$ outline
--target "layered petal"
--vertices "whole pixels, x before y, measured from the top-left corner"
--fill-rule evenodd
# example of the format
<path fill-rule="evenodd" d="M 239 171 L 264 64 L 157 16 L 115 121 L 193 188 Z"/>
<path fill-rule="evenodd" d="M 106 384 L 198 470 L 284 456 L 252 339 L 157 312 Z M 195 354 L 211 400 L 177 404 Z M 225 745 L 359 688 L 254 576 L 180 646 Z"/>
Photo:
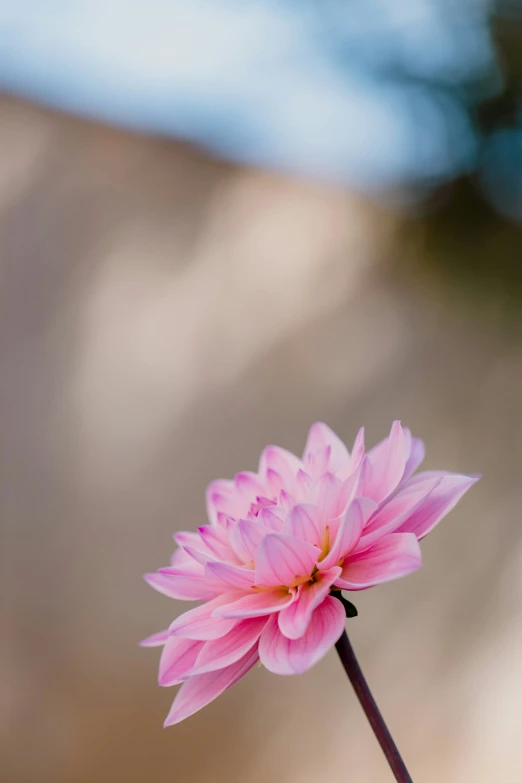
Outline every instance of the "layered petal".
<path fill-rule="evenodd" d="M 203 551 L 208 551 L 216 558 L 228 562 L 235 560 L 234 554 L 230 544 L 228 531 L 224 529 L 223 525 L 217 526 L 206 525 L 198 527 L 198 533 L 204 545 Z"/>
<path fill-rule="evenodd" d="M 295 481 L 298 471 L 303 468 L 302 462 L 296 455 L 282 448 L 272 445 L 265 448 L 261 456 L 259 466 L 259 473 L 261 476 L 266 475 L 268 470 L 274 471 L 281 477 L 285 485 L 293 485 Z"/>
<path fill-rule="evenodd" d="M 286 513 L 281 507 L 273 505 L 262 508 L 259 512 L 258 517 L 259 522 L 267 528 L 275 532 L 279 532 L 283 529 Z"/>
<path fill-rule="evenodd" d="M 262 663 L 270 671 L 277 674 L 286 675 L 300 674 L 305 672 L 321 659 L 336 642 L 343 632 L 345 623 L 345 611 L 340 601 L 331 596 L 327 596 L 314 612 L 304 635 L 296 639 L 290 639 L 281 633 L 277 617 L 271 617 L 261 635 L 259 643 L 259 655 Z"/>
<path fill-rule="evenodd" d="M 418 569 L 422 565 L 421 552 L 416 536 L 411 533 L 392 533 L 378 540 L 368 550 L 349 556 L 343 566 L 341 576 L 336 580 L 335 585 L 345 590 L 360 590 L 404 576 Z"/>
<path fill-rule="evenodd" d="M 339 507 L 339 500 L 342 483 L 335 475 L 330 472 L 326 472 L 321 475 L 315 480 L 310 489 L 310 499 L 311 503 L 319 507 L 321 519 L 325 522 L 338 516 L 341 510 Z"/>
<path fill-rule="evenodd" d="M 321 515 L 319 507 L 309 504 L 296 504 L 289 512 L 284 524 L 283 533 L 313 544 L 318 547 L 322 547 L 322 543 L 323 527 L 321 523 Z"/>
<path fill-rule="evenodd" d="M 380 503 L 396 489 L 404 474 L 407 459 L 409 455 L 407 440 L 402 427 L 399 421 L 394 421 L 389 437 L 372 449 L 364 459 L 362 485 L 359 490 L 363 496 L 370 497 Z"/>
<path fill-rule="evenodd" d="M 160 660 L 158 681 L 160 686 L 167 687 L 178 684 L 186 679 L 195 664 L 200 651 L 205 643 L 204 642 L 180 637 L 169 636 L 169 637 L 163 649 Z"/>
<path fill-rule="evenodd" d="M 307 465 L 314 465 L 325 459 L 326 454 L 328 454 L 328 459 L 325 466 L 317 472 L 323 472 L 327 470 L 329 465 L 335 473 L 341 473 L 348 470 L 350 462 L 350 455 L 345 445 L 339 437 L 325 423 L 317 422 L 310 427 L 303 455 L 303 462 Z"/>
<path fill-rule="evenodd" d="M 265 526 L 259 522 L 252 520 L 240 519 L 232 530 L 230 538 L 231 544 L 235 552 L 241 560 L 246 563 L 250 563 L 254 561 L 258 547 L 262 539 L 268 532 Z"/>
<path fill-rule="evenodd" d="M 161 646 L 165 644 L 168 638 L 169 634 L 168 628 L 166 630 L 158 632 L 146 638 L 139 643 L 139 646 L 144 647 L 152 647 Z"/>
<path fill-rule="evenodd" d="M 220 595 L 213 599 L 191 610 L 185 612 L 173 621 L 168 631 L 169 635 L 182 636 L 190 639 L 206 641 L 222 637 L 232 629 L 237 621 L 233 619 L 227 619 L 213 616 L 213 611 L 220 607 L 231 604 L 241 596 L 241 592 L 229 592 Z"/>
<path fill-rule="evenodd" d="M 156 573 L 145 574 L 144 578 L 147 583 L 159 592 L 171 598 L 182 600 L 204 600 L 215 597 L 220 591 L 216 586 L 210 584 L 201 576 L 195 577 L 187 576 L 183 573 L 180 574 L 177 568 L 173 567 L 169 567 L 161 569 Z"/>
<path fill-rule="evenodd" d="M 236 624 L 232 630 L 223 637 L 206 643 L 199 653 L 195 666 L 190 675 L 194 676 L 226 667 L 234 663 L 245 655 L 256 644 L 267 621 L 267 617 L 256 617 L 242 620 Z"/>
<path fill-rule="evenodd" d="M 424 460 L 425 454 L 425 447 L 424 443 L 421 439 L 412 437 L 410 431 L 406 428 L 404 428 L 409 447 L 409 455 L 407 460 L 403 477 L 403 482 L 410 478 Z"/>
<path fill-rule="evenodd" d="M 267 615 L 278 612 L 283 609 L 294 601 L 296 597 L 296 590 L 279 587 L 271 590 L 265 590 L 245 595 L 231 603 L 218 608 L 213 611 L 213 617 L 232 618 L 246 618 Z"/>
<path fill-rule="evenodd" d="M 209 562 L 206 566 L 206 576 L 209 583 L 215 583 L 217 590 L 221 583 L 221 589 L 231 590 L 230 589 L 248 590 L 254 585 L 255 579 L 255 572 L 251 569 L 218 562 Z"/>
<path fill-rule="evenodd" d="M 348 468 L 348 472 L 349 476 L 361 463 L 365 452 L 365 432 L 364 427 L 361 427 L 356 437 L 353 445 Z"/>
<path fill-rule="evenodd" d="M 340 523 L 334 540 L 329 551 L 323 559 L 319 562 L 318 567 L 322 570 L 331 568 L 344 559 L 358 544 L 367 521 L 377 508 L 376 502 L 368 498 L 356 498 L 350 504 L 344 513 Z"/>
<path fill-rule="evenodd" d="M 284 585 L 288 587 L 294 586 L 304 579 L 309 577 L 320 553 L 320 549 L 308 542 L 284 534 L 270 533 L 262 539 L 257 552 L 255 563 L 255 580 L 257 585 L 270 586 L 277 586 Z"/>
<path fill-rule="evenodd" d="M 212 525 L 220 525 L 219 513 L 236 518 L 246 515 L 247 508 L 245 502 L 242 497 L 237 491 L 236 487 L 233 481 L 223 479 L 219 479 L 210 483 L 206 491 L 206 502 L 208 518 Z"/>
<path fill-rule="evenodd" d="M 311 620 L 314 610 L 322 603 L 336 579 L 340 576 L 342 569 L 338 567 L 334 567 L 329 570 L 318 572 L 312 581 L 301 585 L 298 590 L 298 594 L 296 600 L 288 606 L 280 611 L 278 617 L 279 630 L 289 639 L 296 639 L 302 637 L 305 633 Z"/>
<path fill-rule="evenodd" d="M 180 689 L 164 724 L 165 727 L 178 723 L 196 712 L 208 704 L 241 679 L 255 664 L 259 658 L 257 649 L 250 651 L 242 658 L 226 668 L 204 674 L 194 676 L 184 683 Z"/>
<path fill-rule="evenodd" d="M 410 518 L 415 511 L 425 505 L 428 498 L 440 483 L 441 478 L 430 478 L 425 481 L 405 486 L 401 489 L 374 514 L 364 529 L 363 534 L 357 547 L 358 550 L 367 549 L 377 540 L 387 534 L 399 530 L 404 521 Z"/>
<path fill-rule="evenodd" d="M 427 472 L 417 476 L 410 480 L 410 487 L 412 491 L 416 488 L 439 477 L 439 482 L 433 490 L 412 512 L 410 516 L 397 529 L 402 532 L 413 532 L 419 540 L 426 536 L 438 523 L 445 516 L 450 512 L 470 487 L 478 481 L 478 477 L 450 473 L 442 474 L 435 472 Z"/>

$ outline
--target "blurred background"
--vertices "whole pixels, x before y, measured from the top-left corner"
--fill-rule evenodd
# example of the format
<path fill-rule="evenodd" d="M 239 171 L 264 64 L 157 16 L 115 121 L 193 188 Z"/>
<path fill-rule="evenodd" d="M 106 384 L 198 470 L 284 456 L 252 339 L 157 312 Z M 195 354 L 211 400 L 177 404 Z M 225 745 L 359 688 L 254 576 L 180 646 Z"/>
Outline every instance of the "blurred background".
<path fill-rule="evenodd" d="M 0 253 L 2 626 L 0 656 L 0 778 L 11 783 L 143 783 L 260 783 L 264 781 L 387 781 L 391 776 L 333 652 L 304 677 L 280 678 L 258 669 L 203 711 L 173 729 L 161 729 L 174 693 L 156 687 L 158 651 L 139 649 L 138 640 L 164 627 L 187 606 L 154 593 L 140 577 L 169 561 L 173 532 L 205 523 L 204 488 L 211 479 L 255 468 L 261 448 L 273 442 L 300 453 L 311 421 L 324 420 L 349 442 L 364 423 L 369 445 L 383 437 L 396 417 L 428 442 L 427 467 L 485 474 L 483 479 L 423 546 L 425 567 L 416 575 L 358 596 L 359 617 L 348 628 L 364 669 L 415 780 L 425 783 L 516 783 L 521 777 L 520 711 L 522 706 L 522 527 L 520 523 L 522 444 L 522 4 L 489 0 L 190 0 L 51 0 L 0 4 Z"/>

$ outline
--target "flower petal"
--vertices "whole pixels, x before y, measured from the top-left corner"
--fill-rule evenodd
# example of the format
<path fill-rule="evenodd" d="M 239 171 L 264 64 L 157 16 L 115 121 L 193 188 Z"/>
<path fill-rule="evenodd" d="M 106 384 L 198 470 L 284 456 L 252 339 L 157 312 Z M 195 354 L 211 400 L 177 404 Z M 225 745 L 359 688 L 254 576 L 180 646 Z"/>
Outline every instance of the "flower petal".
<path fill-rule="evenodd" d="M 234 479 L 234 485 L 239 494 L 243 496 L 248 503 L 251 503 L 256 496 L 262 494 L 266 491 L 257 474 L 249 471 L 244 471 L 237 474 Z"/>
<path fill-rule="evenodd" d="M 364 529 L 363 534 L 357 547 L 357 551 L 367 549 L 377 540 L 387 534 L 400 530 L 403 522 L 411 517 L 414 512 L 425 504 L 429 496 L 441 482 L 440 478 L 431 478 L 423 482 L 418 482 L 411 486 L 405 485 L 390 500 L 386 502 L 372 518 Z"/>
<path fill-rule="evenodd" d="M 185 612 L 175 619 L 168 630 L 169 635 L 181 636 L 190 639 L 206 641 L 222 637 L 230 631 L 237 622 L 232 619 L 217 618 L 213 616 L 214 610 L 222 606 L 227 605 L 238 599 L 243 594 L 238 592 L 227 592 L 199 606 Z"/>
<path fill-rule="evenodd" d="M 278 617 L 279 629 L 288 639 L 296 639 L 302 637 L 308 628 L 313 612 L 323 601 L 330 591 L 331 586 L 340 575 L 342 569 L 337 566 L 328 570 L 317 573 L 313 582 L 302 584 L 299 588 L 297 599 L 287 607 L 280 611 Z"/>
<path fill-rule="evenodd" d="M 140 642 L 138 646 L 145 647 L 152 647 L 161 646 L 166 643 L 169 636 L 169 632 L 167 628 L 166 630 L 159 632 L 148 637 Z"/>
<path fill-rule="evenodd" d="M 186 552 L 184 548 L 176 548 L 173 553 L 170 561 L 170 565 L 176 568 L 179 573 L 182 573 L 187 576 L 202 577 L 204 574 L 204 568 L 198 563 Z M 204 545 L 201 541 L 201 546 L 205 546 Z"/>
<path fill-rule="evenodd" d="M 319 476 L 314 482 L 310 490 L 310 501 L 320 509 L 320 515 L 323 523 L 338 516 L 340 512 L 339 505 L 340 492 L 342 484 L 340 480 L 330 472 L 326 472 Z"/>
<path fill-rule="evenodd" d="M 271 505 L 273 506 L 268 506 L 261 509 L 258 515 L 259 523 L 275 532 L 279 532 L 283 529 L 286 513 L 281 507 Z"/>
<path fill-rule="evenodd" d="M 394 421 L 389 437 L 372 449 L 364 458 L 363 475 L 363 481 L 359 492 L 366 497 L 370 497 L 380 503 L 396 489 L 404 474 L 407 457 L 407 444 L 403 429 L 399 421 Z"/>
<path fill-rule="evenodd" d="M 261 616 L 242 620 L 225 636 L 205 644 L 200 652 L 191 676 L 197 675 L 227 667 L 241 658 L 256 644 L 267 621 L 266 617 Z"/>
<path fill-rule="evenodd" d="M 441 476 L 440 481 L 433 491 L 416 507 L 408 518 L 397 528 L 401 532 L 413 532 L 419 540 L 425 536 L 437 525 L 440 520 L 450 512 L 470 487 L 478 481 L 478 477 L 448 473 L 442 474 L 435 472 L 423 473 L 411 479 L 411 488 L 422 485 L 424 476 L 428 482 L 433 475 Z"/>
<path fill-rule="evenodd" d="M 410 431 L 404 427 L 404 431 L 407 436 L 407 440 L 410 440 L 409 456 L 407 460 L 402 481 L 405 481 L 410 478 L 424 460 L 425 454 L 425 447 L 424 442 L 420 439 L 411 437 Z"/>
<path fill-rule="evenodd" d="M 377 508 L 377 504 L 372 500 L 368 498 L 355 498 L 350 504 L 344 513 L 334 541 L 328 554 L 319 562 L 318 567 L 322 570 L 329 569 L 334 566 L 354 549 L 359 542 L 365 525 L 367 521 Z"/>
<path fill-rule="evenodd" d="M 195 547 L 202 551 L 207 550 L 211 553 L 218 559 L 227 561 L 234 560 L 234 554 L 230 546 L 228 534 L 222 526 L 203 525 L 198 528 L 198 532 L 205 547 L 206 548 L 202 550 L 202 547 Z"/>
<path fill-rule="evenodd" d="M 321 604 L 316 608 L 306 631 L 303 636 L 297 639 L 290 639 L 283 635 L 279 629 L 277 616 L 271 617 L 261 635 L 259 645 L 259 653 L 261 661 L 268 670 L 274 673 L 284 675 L 300 674 L 306 671 L 319 661 L 338 640 L 344 629 L 346 616 L 344 608 L 339 600 L 331 596 L 327 596 Z"/>
<path fill-rule="evenodd" d="M 275 471 L 283 480 L 288 485 L 293 486 L 298 472 L 303 466 L 301 460 L 294 454 L 282 448 L 272 445 L 265 448 L 261 455 L 259 466 L 259 474 L 264 477 L 269 469 Z"/>
<path fill-rule="evenodd" d="M 208 704 L 241 679 L 255 664 L 259 658 L 257 649 L 250 651 L 241 659 L 227 668 L 192 677 L 182 685 L 176 697 L 164 724 L 165 727 L 178 723 L 196 712 Z"/>
<path fill-rule="evenodd" d="M 308 542 L 279 533 L 270 533 L 262 539 L 257 552 L 255 563 L 256 568 L 255 575 L 256 584 L 264 586 L 284 585 L 288 587 L 293 586 L 305 577 L 310 576 L 321 550 Z"/>
<path fill-rule="evenodd" d="M 206 566 L 206 575 L 212 579 L 217 580 L 225 586 L 243 590 L 248 590 L 253 586 L 255 579 L 255 574 L 254 570 L 217 562 L 209 562 Z"/>
<path fill-rule="evenodd" d="M 237 518 L 244 516 L 246 512 L 245 508 L 246 504 L 237 490 L 233 481 L 223 479 L 219 479 L 210 483 L 206 491 L 206 501 L 208 518 L 212 525 L 219 526 L 220 522 L 218 516 L 220 512 L 225 515 Z"/>
<path fill-rule="evenodd" d="M 362 496 L 362 494 L 359 490 L 362 474 L 363 465 L 365 465 L 364 461 L 361 460 L 356 466 L 345 481 L 343 481 L 339 490 L 338 506 L 339 514 L 343 512 L 351 501 L 357 496 Z"/>
<path fill-rule="evenodd" d="M 178 684 L 185 679 L 193 668 L 200 651 L 205 643 L 201 641 L 192 640 L 180 637 L 169 636 L 161 655 L 159 667 L 158 681 L 160 686 L 167 687 Z"/>
<path fill-rule="evenodd" d="M 292 589 L 279 588 L 272 590 L 267 590 L 248 594 L 229 604 L 218 608 L 213 611 L 213 617 L 234 618 L 246 618 L 266 615 L 277 612 L 283 609 L 294 601 L 296 597 L 296 589 Z"/>
<path fill-rule="evenodd" d="M 324 423 L 320 422 L 316 422 L 310 427 L 303 455 L 303 463 L 313 455 L 317 456 L 322 454 L 324 460 L 325 450 L 326 446 L 328 449 L 329 463 L 332 470 L 336 473 L 341 473 L 347 470 L 350 462 L 350 455 L 345 445 L 333 430 Z M 322 471 L 326 470 L 325 466 Z"/>
<path fill-rule="evenodd" d="M 350 474 L 361 464 L 365 451 L 365 432 L 364 427 L 361 427 L 357 434 L 353 445 L 348 468 L 348 473 Z"/>
<path fill-rule="evenodd" d="M 288 535 L 295 537 L 321 547 L 322 527 L 320 520 L 320 511 L 318 507 L 311 504 L 298 504 L 293 507 L 288 514 L 283 528 L 283 532 Z"/>
<path fill-rule="evenodd" d="M 159 592 L 171 598 L 182 600 L 204 600 L 215 597 L 219 590 L 215 585 L 208 584 L 203 577 L 193 577 L 180 574 L 177 568 L 173 567 L 167 567 L 155 573 L 144 574 L 144 578 L 148 584 Z"/>
<path fill-rule="evenodd" d="M 230 540 L 232 547 L 239 558 L 246 562 L 254 561 L 257 550 L 261 540 L 268 532 L 265 526 L 256 521 L 250 520 L 240 519 L 235 526 L 231 533 Z"/>
<path fill-rule="evenodd" d="M 343 567 L 341 576 L 336 580 L 335 585 L 348 590 L 360 590 L 404 576 L 418 569 L 422 564 L 420 547 L 415 535 L 411 533 L 392 533 L 380 539 L 369 549 L 363 552 L 349 556 Z"/>

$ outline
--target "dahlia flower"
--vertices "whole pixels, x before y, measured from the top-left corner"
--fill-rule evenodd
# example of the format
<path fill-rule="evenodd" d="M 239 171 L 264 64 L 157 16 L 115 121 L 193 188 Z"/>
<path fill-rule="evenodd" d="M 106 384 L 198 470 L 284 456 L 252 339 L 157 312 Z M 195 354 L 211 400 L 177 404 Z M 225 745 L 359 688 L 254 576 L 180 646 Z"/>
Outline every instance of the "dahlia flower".
<path fill-rule="evenodd" d="M 144 577 L 152 587 L 171 598 L 204 602 L 178 617 L 166 630 L 143 641 L 142 646 L 164 645 L 159 667 L 159 683 L 163 686 L 182 684 L 164 725 L 175 724 L 196 712 L 238 681 L 260 660 L 269 671 L 281 675 L 302 674 L 315 664 L 340 640 L 345 626 L 346 614 L 340 591 L 358 591 L 407 575 L 422 566 L 419 542 L 452 508 L 478 478 L 440 471 L 414 474 L 424 457 L 424 445 L 396 420 L 388 437 L 365 454 L 363 429 L 357 435 L 351 453 L 326 424 L 317 423 L 311 426 L 302 459 L 279 447 L 268 446 L 261 455 L 258 472 L 239 472 L 233 480 L 216 480 L 207 489 L 208 522 L 195 532 L 179 532 L 174 537 L 177 547 L 168 566 Z"/>

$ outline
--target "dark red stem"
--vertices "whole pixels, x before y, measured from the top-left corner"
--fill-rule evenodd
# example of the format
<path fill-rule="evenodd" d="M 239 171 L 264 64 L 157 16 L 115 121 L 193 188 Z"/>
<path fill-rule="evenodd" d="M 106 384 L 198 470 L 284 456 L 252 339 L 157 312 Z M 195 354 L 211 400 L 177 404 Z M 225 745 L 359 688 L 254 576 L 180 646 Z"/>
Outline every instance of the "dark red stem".
<path fill-rule="evenodd" d="M 345 631 L 336 644 L 336 648 L 343 666 L 369 722 L 393 773 L 398 783 L 414 783 L 411 778 L 373 697 L 357 660 L 346 632 Z"/>

